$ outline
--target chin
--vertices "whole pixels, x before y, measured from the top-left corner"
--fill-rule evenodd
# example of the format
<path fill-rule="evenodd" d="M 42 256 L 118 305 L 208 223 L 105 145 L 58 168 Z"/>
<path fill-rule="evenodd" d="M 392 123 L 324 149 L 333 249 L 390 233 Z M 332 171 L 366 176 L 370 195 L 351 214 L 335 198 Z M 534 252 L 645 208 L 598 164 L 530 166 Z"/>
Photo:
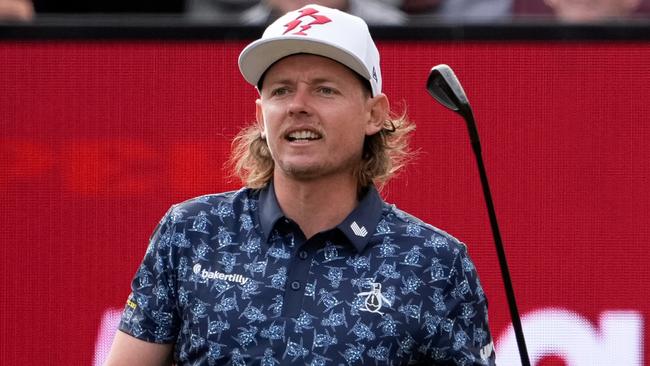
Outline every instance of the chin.
<path fill-rule="evenodd" d="M 317 167 L 289 167 L 288 169 L 284 169 L 283 171 L 285 175 L 294 179 L 303 180 L 310 180 L 318 178 L 322 176 L 323 170 Z"/>

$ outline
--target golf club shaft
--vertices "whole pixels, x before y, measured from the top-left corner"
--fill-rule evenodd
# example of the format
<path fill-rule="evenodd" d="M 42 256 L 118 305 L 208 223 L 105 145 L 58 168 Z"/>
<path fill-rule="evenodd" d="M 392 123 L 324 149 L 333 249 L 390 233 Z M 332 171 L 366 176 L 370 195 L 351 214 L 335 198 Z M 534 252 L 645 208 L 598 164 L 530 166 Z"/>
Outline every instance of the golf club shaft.
<path fill-rule="evenodd" d="M 472 146 L 476 159 L 479 171 L 481 183 L 487 208 L 492 231 L 502 276 L 507 299 L 521 361 L 522 366 L 530 366 L 530 362 L 521 324 L 519 312 L 517 307 L 513 288 L 504 248 L 499 228 L 490 189 L 486 172 L 484 165 L 480 143 L 476 123 L 471 115 L 470 118 L 466 118 L 468 130 Z"/>

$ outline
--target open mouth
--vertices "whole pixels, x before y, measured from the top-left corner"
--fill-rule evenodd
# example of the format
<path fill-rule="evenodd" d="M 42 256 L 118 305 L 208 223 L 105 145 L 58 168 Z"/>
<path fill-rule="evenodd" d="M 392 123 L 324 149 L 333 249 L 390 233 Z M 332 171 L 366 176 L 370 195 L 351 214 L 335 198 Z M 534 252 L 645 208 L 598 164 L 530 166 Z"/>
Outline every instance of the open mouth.
<path fill-rule="evenodd" d="M 286 138 L 291 142 L 310 141 L 317 140 L 321 138 L 321 135 L 315 132 L 306 130 L 300 130 L 298 131 L 294 131 L 288 134 Z"/>

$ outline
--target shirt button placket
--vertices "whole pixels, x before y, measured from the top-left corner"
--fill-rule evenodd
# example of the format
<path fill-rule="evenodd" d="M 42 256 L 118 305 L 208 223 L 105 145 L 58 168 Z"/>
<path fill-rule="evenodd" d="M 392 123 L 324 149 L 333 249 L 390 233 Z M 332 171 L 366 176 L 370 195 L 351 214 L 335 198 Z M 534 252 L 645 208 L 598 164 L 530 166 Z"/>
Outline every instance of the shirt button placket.
<path fill-rule="evenodd" d="M 305 250 L 300 250 L 298 253 L 298 258 L 303 261 L 307 260 L 309 257 L 309 253 Z M 290 285 L 291 289 L 296 291 L 301 289 L 302 286 L 300 281 L 296 280 L 297 281 L 292 281 Z"/>
<path fill-rule="evenodd" d="M 290 265 L 289 276 L 287 283 L 287 291 L 285 294 L 283 312 L 285 316 L 294 317 L 298 315 L 302 308 L 304 299 L 304 292 L 307 288 L 310 267 L 312 255 L 306 246 L 299 247 L 297 251 L 293 253 L 293 260 Z"/>
<path fill-rule="evenodd" d="M 307 251 L 303 250 L 301 250 L 300 252 L 299 250 L 298 256 L 301 260 L 305 260 L 308 259 L 309 255 Z"/>

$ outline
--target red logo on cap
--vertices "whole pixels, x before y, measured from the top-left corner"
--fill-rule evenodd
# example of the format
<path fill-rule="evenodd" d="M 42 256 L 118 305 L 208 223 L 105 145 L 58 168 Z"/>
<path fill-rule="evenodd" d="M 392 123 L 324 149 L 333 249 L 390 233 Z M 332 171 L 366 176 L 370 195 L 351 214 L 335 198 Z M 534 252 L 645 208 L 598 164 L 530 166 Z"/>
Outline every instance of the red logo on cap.
<path fill-rule="evenodd" d="M 320 25 L 325 24 L 332 21 L 327 17 L 322 15 L 318 15 L 318 10 L 311 8 L 304 8 L 299 11 L 300 15 L 294 20 L 286 24 L 285 27 L 287 28 L 283 34 L 286 34 L 295 30 L 297 31 L 291 34 L 300 35 L 307 35 L 305 32 L 310 29 L 312 25 Z M 314 20 L 302 26 L 302 18 L 309 16 Z M 296 29 L 299 25 L 301 29 Z"/>

